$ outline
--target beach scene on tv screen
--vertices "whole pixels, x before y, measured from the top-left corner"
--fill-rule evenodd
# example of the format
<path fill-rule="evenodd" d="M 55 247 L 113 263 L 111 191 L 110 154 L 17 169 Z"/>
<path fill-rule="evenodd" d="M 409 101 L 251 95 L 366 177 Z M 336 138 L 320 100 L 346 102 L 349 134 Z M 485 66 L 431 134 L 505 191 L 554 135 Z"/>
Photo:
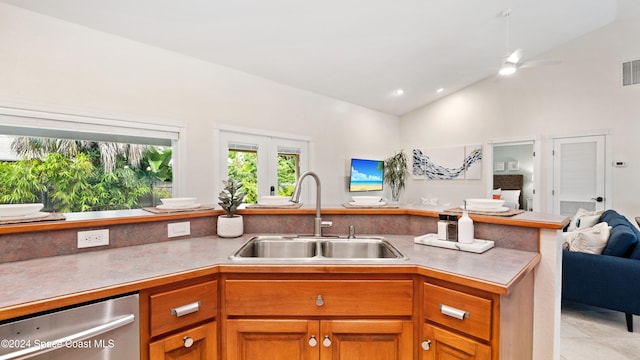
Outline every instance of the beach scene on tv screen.
<path fill-rule="evenodd" d="M 383 161 L 368 160 L 352 159 L 350 182 L 350 191 L 371 191 L 382 190 L 383 182 Z"/>

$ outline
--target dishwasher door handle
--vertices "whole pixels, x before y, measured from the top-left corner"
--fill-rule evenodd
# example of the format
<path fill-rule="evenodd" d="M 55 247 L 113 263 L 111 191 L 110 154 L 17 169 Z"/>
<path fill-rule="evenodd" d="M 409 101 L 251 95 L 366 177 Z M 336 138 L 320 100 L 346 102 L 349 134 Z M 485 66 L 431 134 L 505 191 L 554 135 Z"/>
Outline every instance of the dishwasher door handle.
<path fill-rule="evenodd" d="M 121 327 L 134 322 L 135 318 L 135 314 L 130 314 L 118 318 L 110 322 L 57 339 L 50 341 L 43 341 L 40 345 L 20 350 L 4 355 L 0 355 L 0 360 L 20 360 L 29 359 L 42 354 L 62 348 L 68 347 L 68 345 L 76 342 L 85 340 L 107 332 Z"/>

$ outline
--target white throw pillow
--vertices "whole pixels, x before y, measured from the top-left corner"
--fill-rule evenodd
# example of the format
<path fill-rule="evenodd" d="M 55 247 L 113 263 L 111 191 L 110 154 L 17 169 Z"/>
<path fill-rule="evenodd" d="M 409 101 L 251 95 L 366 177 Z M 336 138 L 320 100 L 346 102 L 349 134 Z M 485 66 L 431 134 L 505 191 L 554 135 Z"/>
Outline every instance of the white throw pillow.
<path fill-rule="evenodd" d="M 579 208 L 574 216 L 571 221 L 567 230 L 568 231 L 574 231 L 579 228 L 587 228 L 591 227 L 597 223 L 604 210 L 590 211 L 586 210 L 582 208 Z M 588 218 L 583 221 L 583 217 L 590 217 Z M 594 220 L 594 217 L 598 217 Z"/>
<path fill-rule="evenodd" d="M 592 227 L 577 230 L 572 232 L 563 233 L 563 248 L 567 248 L 568 244 L 568 250 L 573 251 L 595 254 L 601 254 L 607 244 L 609 238 L 611 227 L 605 222 L 601 222 Z"/>
<path fill-rule="evenodd" d="M 506 201 L 505 202 L 504 206 L 515 209 L 518 209 L 520 204 L 519 205 L 520 190 L 502 190 L 501 193 L 501 199 Z"/>

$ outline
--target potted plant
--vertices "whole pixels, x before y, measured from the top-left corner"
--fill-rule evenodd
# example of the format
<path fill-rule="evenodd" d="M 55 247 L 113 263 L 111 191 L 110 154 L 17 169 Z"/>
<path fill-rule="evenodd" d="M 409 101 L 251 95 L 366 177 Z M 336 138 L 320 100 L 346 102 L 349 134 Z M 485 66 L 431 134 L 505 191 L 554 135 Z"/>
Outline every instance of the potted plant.
<path fill-rule="evenodd" d="M 237 237 L 243 235 L 243 219 L 241 215 L 236 215 L 235 212 L 242 203 L 246 195 L 242 190 L 242 184 L 234 179 L 230 179 L 227 181 L 223 181 L 224 189 L 219 194 L 218 199 L 220 200 L 218 203 L 226 213 L 217 217 L 217 234 L 221 237 Z"/>
<path fill-rule="evenodd" d="M 407 168 L 407 159 L 405 153 L 401 150 L 395 154 L 395 155 L 384 160 L 384 180 L 391 188 L 391 196 L 393 202 L 399 202 L 400 191 L 404 188 L 408 173 Z"/>

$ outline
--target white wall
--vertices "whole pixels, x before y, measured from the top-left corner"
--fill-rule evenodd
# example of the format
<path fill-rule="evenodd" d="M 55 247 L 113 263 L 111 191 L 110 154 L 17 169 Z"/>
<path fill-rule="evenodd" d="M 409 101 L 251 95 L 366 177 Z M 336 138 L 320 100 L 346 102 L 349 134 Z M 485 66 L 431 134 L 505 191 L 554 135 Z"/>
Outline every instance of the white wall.
<path fill-rule="evenodd" d="M 214 145 L 211 140 L 216 122 L 308 136 L 312 142 L 311 166 L 322 178 L 324 202 L 336 203 L 348 199 L 344 181 L 348 173 L 350 156 L 382 158 L 392 155 L 399 143 L 399 118 L 280 84 L 230 69 L 79 26 L 0 3 L 0 100 L 48 106 L 63 107 L 138 117 L 169 119 L 168 123 L 186 127 L 187 141 L 186 187 L 188 194 L 208 203 L 215 200 L 213 172 Z"/>
<path fill-rule="evenodd" d="M 511 78 L 487 79 L 422 108 L 401 117 L 400 139 L 405 149 L 435 147 L 481 143 L 485 145 L 492 140 L 541 137 L 543 144 L 541 183 L 543 194 L 547 194 L 546 181 L 550 174 L 545 165 L 550 161 L 547 145 L 551 136 L 603 130 L 611 130 L 613 142 L 613 159 L 608 159 L 608 167 L 615 160 L 630 161 L 628 168 L 613 168 L 613 207 L 628 216 L 640 216 L 640 188 L 636 185 L 640 175 L 640 161 L 635 158 L 640 152 L 640 85 L 621 87 L 621 61 L 640 58 L 640 42 L 636 41 L 640 30 L 640 20 L 618 21 L 575 40 L 539 58 L 562 60 L 560 65 L 522 69 Z M 486 197 L 486 183 L 491 165 L 485 156 L 483 167 L 485 180 L 435 181 L 410 181 L 405 195 L 408 202 L 419 202 L 420 196 L 438 197 L 443 201 L 459 204 L 466 197 Z"/>

